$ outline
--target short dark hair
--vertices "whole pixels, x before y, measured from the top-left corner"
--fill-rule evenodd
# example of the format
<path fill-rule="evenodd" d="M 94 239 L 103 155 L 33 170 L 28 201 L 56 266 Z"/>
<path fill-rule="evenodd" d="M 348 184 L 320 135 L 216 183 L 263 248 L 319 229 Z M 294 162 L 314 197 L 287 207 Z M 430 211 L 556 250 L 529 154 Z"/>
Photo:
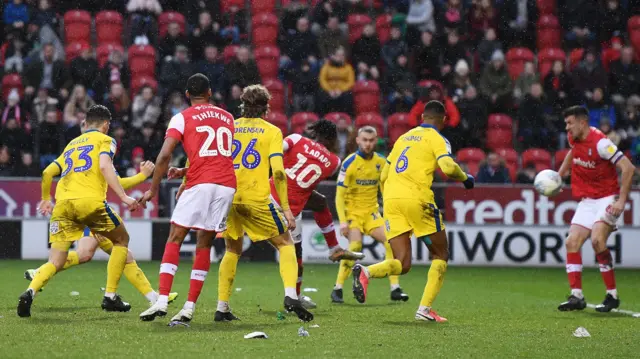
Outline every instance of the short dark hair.
<path fill-rule="evenodd" d="M 242 102 L 242 116 L 248 118 L 260 118 L 265 115 L 269 108 L 269 101 L 271 100 L 271 96 L 267 88 L 262 85 L 251 85 L 244 88 L 240 98 Z"/>
<path fill-rule="evenodd" d="M 442 119 L 446 115 L 446 111 L 445 107 L 442 102 L 434 100 L 427 102 L 424 108 L 423 112 L 423 116 L 427 118 L 438 119 Z"/>
<path fill-rule="evenodd" d="M 313 135 L 314 139 L 329 142 L 334 141 L 337 137 L 337 126 L 332 122 L 328 120 L 324 119 L 320 119 L 314 123 L 309 126 L 309 130 L 311 130 Z"/>
<path fill-rule="evenodd" d="M 564 110 L 562 114 L 563 118 L 566 118 L 570 116 L 574 116 L 577 118 L 587 118 L 589 117 L 589 113 L 587 109 L 586 108 L 582 106 L 576 105 L 577 106 L 572 106 Z"/>
<path fill-rule="evenodd" d="M 191 97 L 206 97 L 210 89 L 210 85 L 209 80 L 204 74 L 200 73 L 196 73 L 190 77 L 187 82 L 187 91 Z"/>
<path fill-rule="evenodd" d="M 91 126 L 100 125 L 103 121 L 111 122 L 111 114 L 109 110 L 105 106 L 101 105 L 92 105 L 86 113 L 86 117 L 85 122 L 86 120 L 87 125 Z"/>

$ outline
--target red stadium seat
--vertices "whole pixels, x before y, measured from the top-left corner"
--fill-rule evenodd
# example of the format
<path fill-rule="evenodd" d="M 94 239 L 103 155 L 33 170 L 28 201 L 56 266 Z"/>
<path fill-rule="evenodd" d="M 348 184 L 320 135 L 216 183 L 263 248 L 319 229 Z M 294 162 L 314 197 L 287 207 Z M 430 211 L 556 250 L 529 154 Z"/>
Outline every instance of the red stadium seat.
<path fill-rule="evenodd" d="M 267 114 L 265 120 L 268 122 L 278 127 L 282 132 L 285 137 L 289 132 L 288 125 L 288 121 L 287 116 L 279 112 L 271 111 Z"/>
<path fill-rule="evenodd" d="M 92 20 L 89 12 L 82 10 L 72 10 L 64 13 L 65 44 L 69 44 L 75 42 L 80 42 L 89 44 L 91 41 L 90 34 L 91 36 L 91 24 Z"/>
<path fill-rule="evenodd" d="M 353 120 L 347 113 L 337 112 L 332 112 L 327 114 L 323 117 L 323 118 L 337 125 L 339 124 L 341 120 L 345 120 L 349 126 L 353 124 Z"/>
<path fill-rule="evenodd" d="M 385 14 L 379 16 L 376 20 L 376 31 L 379 40 L 381 44 L 385 44 L 390 37 L 390 32 L 392 21 L 392 16 L 389 14 Z"/>
<path fill-rule="evenodd" d="M 71 43 L 65 47 L 65 60 L 68 65 L 74 58 L 75 58 L 79 56 L 84 49 L 87 49 L 91 47 L 86 43 L 78 42 L 73 42 L 75 43 Z"/>
<path fill-rule="evenodd" d="M 569 55 L 569 70 L 573 70 L 578 64 L 582 59 L 584 53 L 584 49 L 582 48 L 576 48 L 571 51 Z"/>
<path fill-rule="evenodd" d="M 507 169 L 508 170 L 511 181 L 511 182 L 515 182 L 517 177 L 517 173 L 518 169 L 517 170 L 517 165 L 508 163 L 506 163 L 505 166 Z"/>
<path fill-rule="evenodd" d="M 541 80 L 545 77 L 552 67 L 555 61 L 561 61 L 564 63 L 566 60 L 566 56 L 563 50 L 555 48 L 547 48 L 538 52 L 538 66 Z"/>
<path fill-rule="evenodd" d="M 272 14 L 259 14 L 252 17 L 252 42 L 254 46 L 276 45 L 278 33 L 278 18 Z"/>
<path fill-rule="evenodd" d="M 100 45 L 107 44 L 122 44 L 123 17 L 119 12 L 113 11 L 102 11 L 96 14 L 95 22 L 97 43 Z"/>
<path fill-rule="evenodd" d="M 274 13 L 275 11 L 276 4 L 276 0 L 252 0 L 250 1 L 251 5 L 251 10 L 253 15 L 256 15 L 264 13 Z"/>
<path fill-rule="evenodd" d="M 630 41 L 637 54 L 640 50 L 640 16 L 634 16 L 628 19 L 628 33 Z"/>
<path fill-rule="evenodd" d="M 562 149 L 564 150 L 559 150 L 555 152 L 554 157 L 554 167 L 556 170 L 560 170 L 559 169 L 568 153 L 569 153 L 570 149 Z"/>
<path fill-rule="evenodd" d="M 396 143 L 397 139 L 412 128 L 409 122 L 409 115 L 406 113 L 395 113 L 387 118 L 387 130 L 389 139 L 391 143 Z"/>
<path fill-rule="evenodd" d="M 372 22 L 371 18 L 366 15 L 358 14 L 353 14 L 348 16 L 347 21 L 349 29 L 349 40 L 352 45 L 361 35 L 364 26 Z"/>
<path fill-rule="evenodd" d="M 356 117 L 355 122 L 355 128 L 358 129 L 364 126 L 371 126 L 375 128 L 379 137 L 384 137 L 384 121 L 382 117 L 377 113 L 364 113 L 366 114 L 361 114 Z"/>
<path fill-rule="evenodd" d="M 279 67 L 280 51 L 277 47 L 273 46 L 263 46 L 255 49 L 254 53 L 257 65 L 262 79 L 270 79 L 277 78 L 278 74 Z"/>
<path fill-rule="evenodd" d="M 146 45 L 138 45 L 129 47 L 128 52 L 128 62 L 132 77 L 141 76 L 145 75 L 150 77 L 155 78 L 156 64 L 156 52 L 153 46 Z"/>
<path fill-rule="evenodd" d="M 476 162 L 459 162 L 465 165 L 466 165 L 468 173 L 469 173 L 474 176 L 477 176 L 480 166 L 480 163 Z"/>
<path fill-rule="evenodd" d="M 301 112 L 293 115 L 290 120 L 291 122 L 291 133 L 295 133 L 302 134 L 304 131 L 308 123 L 316 122 L 319 118 L 315 113 L 307 112 Z"/>
<path fill-rule="evenodd" d="M 131 97 L 133 98 L 143 87 L 148 86 L 152 87 L 156 92 L 158 89 L 158 84 L 156 80 L 152 77 L 144 76 L 138 76 L 131 79 Z"/>
<path fill-rule="evenodd" d="M 517 166 L 518 164 L 518 153 L 512 148 L 501 148 L 495 150 L 496 154 L 497 154 L 504 159 L 507 164 L 512 164 Z"/>
<path fill-rule="evenodd" d="M 284 86 L 280 81 L 276 79 L 271 79 L 263 82 L 263 84 L 269 91 L 272 97 L 270 103 L 270 110 L 282 113 L 286 113 L 285 109 Z"/>
<path fill-rule="evenodd" d="M 379 112 L 380 106 L 380 92 L 379 85 L 374 81 L 357 81 L 353 89 L 355 113 L 358 114 L 372 112 Z"/>
<path fill-rule="evenodd" d="M 539 13 L 540 16 L 545 15 L 552 15 L 556 13 L 556 0 L 537 0 L 537 6 Z"/>
<path fill-rule="evenodd" d="M 482 161 L 486 158 L 484 151 L 478 148 L 468 147 L 470 148 L 463 148 L 459 150 L 456 154 L 456 160 L 460 162 L 468 163 L 470 162 L 474 162 L 478 163 Z"/>
<path fill-rule="evenodd" d="M 508 148 L 513 147 L 513 120 L 508 116 L 504 114 L 493 114 L 489 116 L 488 122 L 487 141 L 487 146 L 489 149 L 496 150 L 502 148 Z"/>
<path fill-rule="evenodd" d="M 180 32 L 184 34 L 186 29 L 186 21 L 184 15 L 178 12 L 169 11 L 167 12 L 163 12 L 158 18 L 158 29 L 160 38 L 164 38 L 167 34 L 169 23 L 175 22 L 179 24 L 180 28 Z"/>
<path fill-rule="evenodd" d="M 96 58 L 100 68 L 101 68 L 107 63 L 110 53 L 114 50 L 119 50 L 120 52 L 124 54 L 124 50 L 122 46 L 116 44 L 112 44 L 108 43 L 110 44 L 104 44 L 99 46 L 96 51 Z"/>
<path fill-rule="evenodd" d="M 561 30 L 560 25 L 556 16 L 552 15 L 544 15 L 539 18 L 537 25 L 537 48 L 540 50 L 548 48 L 561 48 Z"/>
<path fill-rule="evenodd" d="M 20 75 L 15 73 L 13 74 L 7 74 L 3 76 L 2 81 L 2 100 L 6 101 L 11 90 L 17 89 L 20 95 L 20 98 L 23 98 L 24 87 Z"/>
<path fill-rule="evenodd" d="M 517 47 L 519 48 L 512 48 L 506 52 L 506 60 L 509 74 L 510 74 L 512 79 L 516 80 L 524 70 L 525 64 L 527 62 L 533 62 L 535 59 L 533 52 L 527 48 Z"/>
<path fill-rule="evenodd" d="M 224 48 L 223 53 L 223 61 L 226 65 L 227 64 L 233 60 L 236 56 L 237 52 L 240 47 L 241 46 L 235 45 L 229 45 Z"/>
<path fill-rule="evenodd" d="M 245 7 L 245 1 L 243 0 L 222 0 L 220 4 L 221 6 L 221 12 L 224 13 L 228 11 L 231 6 L 236 6 L 240 9 L 244 9 Z"/>
<path fill-rule="evenodd" d="M 537 170 L 539 170 L 538 168 L 545 167 L 541 169 L 548 169 L 552 168 L 551 163 L 551 154 L 544 149 L 538 148 L 534 148 L 527 150 L 522 153 L 522 164 L 524 168 L 531 163 L 535 164 Z"/>

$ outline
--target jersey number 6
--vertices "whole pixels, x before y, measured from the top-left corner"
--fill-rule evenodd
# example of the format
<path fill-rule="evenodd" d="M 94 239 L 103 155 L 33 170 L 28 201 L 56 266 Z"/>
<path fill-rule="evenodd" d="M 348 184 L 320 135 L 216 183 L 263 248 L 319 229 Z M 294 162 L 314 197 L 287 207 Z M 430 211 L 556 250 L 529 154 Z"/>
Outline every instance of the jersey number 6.
<path fill-rule="evenodd" d="M 405 171 L 408 167 L 408 163 L 409 161 L 407 157 L 406 158 L 406 154 L 410 147 L 406 147 L 401 153 L 397 160 L 395 168 L 396 172 L 397 173 L 401 173 Z"/>

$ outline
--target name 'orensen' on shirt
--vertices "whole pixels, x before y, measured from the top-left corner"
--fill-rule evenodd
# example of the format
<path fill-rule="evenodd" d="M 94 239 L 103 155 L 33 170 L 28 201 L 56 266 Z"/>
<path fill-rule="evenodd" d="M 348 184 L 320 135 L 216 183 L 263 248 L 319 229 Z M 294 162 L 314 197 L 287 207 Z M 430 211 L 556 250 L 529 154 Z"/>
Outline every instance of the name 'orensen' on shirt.
<path fill-rule="evenodd" d="M 229 124 L 231 123 L 231 119 L 223 114 L 219 112 L 215 111 L 204 111 L 197 114 L 192 115 L 192 119 L 202 121 L 209 118 L 218 119 L 223 121 Z"/>
<path fill-rule="evenodd" d="M 236 127 L 235 129 L 235 133 L 256 133 L 263 134 L 265 133 L 265 129 L 264 128 L 248 127 Z"/>

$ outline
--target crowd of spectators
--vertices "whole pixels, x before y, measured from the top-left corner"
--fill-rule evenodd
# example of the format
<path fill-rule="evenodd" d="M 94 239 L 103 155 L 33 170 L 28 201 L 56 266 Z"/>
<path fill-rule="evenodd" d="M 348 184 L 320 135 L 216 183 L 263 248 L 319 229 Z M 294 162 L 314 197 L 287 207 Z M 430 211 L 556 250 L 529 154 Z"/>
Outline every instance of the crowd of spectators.
<path fill-rule="evenodd" d="M 546 73 L 536 61 L 525 63 L 520 73 L 509 73 L 508 49 L 525 48 L 540 54 L 536 25 L 542 16 L 540 5 L 548 1 L 525 0 L 317 0 L 275 1 L 280 28 L 274 42 L 279 50 L 276 78 L 283 83 L 287 99 L 282 112 L 290 116 L 301 111 L 323 116 L 334 111 L 356 118 L 354 90 L 359 82 L 376 81 L 380 90 L 380 114 L 384 117 L 407 112 L 410 126 L 418 124 L 422 106 L 432 98 L 446 103 L 448 119 L 444 132 L 455 150 L 466 147 L 488 149 L 485 137 L 488 115 L 501 112 L 514 118 L 515 149 L 543 148 L 553 152 L 567 147 L 560 110 L 570 104 L 582 104 L 589 109 L 591 125 L 600 128 L 622 149 L 640 161 L 640 65 L 627 31 L 627 19 L 640 13 L 640 0 L 558 0 L 550 13 L 559 20 L 563 51 L 568 55 L 582 51 L 580 57 L 555 61 Z M 23 89 L 2 90 L 0 142 L 0 176 L 38 175 L 40 170 L 57 157 L 68 140 L 78 135 L 87 109 L 95 103 L 106 105 L 113 114 L 112 134 L 119 144 L 115 164 L 120 173 L 134 172 L 141 160 L 156 158 L 168 120 L 189 105 L 183 93 L 187 77 L 196 72 L 205 73 L 212 82 L 213 102 L 237 116 L 241 116 L 240 96 L 243 86 L 266 81 L 254 55 L 251 29 L 253 12 L 249 3 L 225 0 L 112 0 L 105 2 L 78 2 L 47 0 L 6 0 L 2 9 L 0 75 L 19 74 Z M 101 62 L 94 46 L 82 43 L 72 61 L 68 53 L 62 14 L 77 7 L 95 14 L 106 9 L 120 12 L 126 21 L 122 39 L 123 51 L 115 46 Z M 156 49 L 155 81 L 134 85 L 125 50 L 127 46 L 150 45 Z M 498 154 L 492 152 L 478 172 L 478 182 L 530 182 L 535 169 L 525 164 L 516 176 L 508 174 Z M 345 154 L 354 134 L 350 118 L 339 118 L 341 153 Z M 184 14 L 185 24 L 171 20 L 163 31 L 159 31 L 159 15 L 172 10 Z M 357 32 L 346 23 L 352 14 L 364 14 L 373 20 Z M 386 15 L 392 19 L 384 35 L 375 20 Z M 228 55 L 229 46 L 236 50 Z"/>

